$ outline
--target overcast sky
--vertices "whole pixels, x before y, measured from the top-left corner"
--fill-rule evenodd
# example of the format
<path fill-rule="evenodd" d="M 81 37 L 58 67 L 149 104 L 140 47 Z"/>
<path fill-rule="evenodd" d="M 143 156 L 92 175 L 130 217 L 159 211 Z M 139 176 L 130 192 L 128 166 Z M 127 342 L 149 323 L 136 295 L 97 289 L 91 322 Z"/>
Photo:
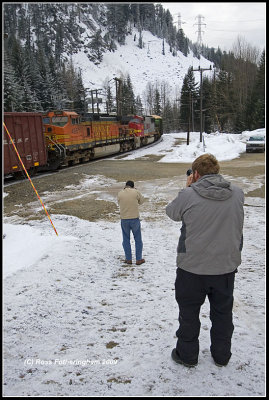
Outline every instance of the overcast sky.
<path fill-rule="evenodd" d="M 262 50 L 265 48 L 265 28 L 266 2 L 222 2 L 218 3 L 198 2 L 190 2 L 186 3 L 176 2 L 168 3 L 161 3 L 164 9 L 169 9 L 177 26 L 178 20 L 177 14 L 180 13 L 181 15 L 182 28 L 185 34 L 192 42 L 196 42 L 198 34 L 197 16 L 200 14 L 204 17 L 201 21 L 207 25 L 202 25 L 202 43 L 207 46 L 216 48 L 219 46 L 221 50 L 227 51 L 231 50 L 239 35 L 244 38 L 250 44 Z"/>

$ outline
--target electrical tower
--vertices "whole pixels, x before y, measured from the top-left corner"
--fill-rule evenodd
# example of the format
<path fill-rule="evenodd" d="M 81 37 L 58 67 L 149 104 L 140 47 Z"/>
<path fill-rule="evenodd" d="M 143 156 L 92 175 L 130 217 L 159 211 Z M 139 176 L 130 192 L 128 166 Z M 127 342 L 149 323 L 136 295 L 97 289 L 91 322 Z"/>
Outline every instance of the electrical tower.
<path fill-rule="evenodd" d="M 203 21 L 202 23 L 202 19 L 204 19 L 204 17 L 200 14 L 196 17 L 198 22 L 193 25 L 198 25 L 198 31 L 196 31 L 196 33 L 198 32 L 197 42 L 198 46 L 198 49 L 201 49 L 202 43 L 202 33 L 204 33 L 204 31 L 202 31 L 202 27 L 203 25 L 206 26 L 206 25 Z"/>
<path fill-rule="evenodd" d="M 181 21 L 181 14 L 179 13 L 176 14 L 172 14 L 175 15 L 178 17 L 177 25 L 178 23 L 178 30 L 182 29 L 181 25 L 187 22 Z"/>

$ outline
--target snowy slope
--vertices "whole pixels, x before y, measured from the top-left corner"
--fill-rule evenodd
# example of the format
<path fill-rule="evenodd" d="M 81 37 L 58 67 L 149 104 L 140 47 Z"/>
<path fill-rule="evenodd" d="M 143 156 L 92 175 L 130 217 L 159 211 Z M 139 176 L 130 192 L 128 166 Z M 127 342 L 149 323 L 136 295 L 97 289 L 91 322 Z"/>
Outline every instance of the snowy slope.
<path fill-rule="evenodd" d="M 149 31 L 143 31 L 143 41 L 146 45 L 142 50 L 138 46 L 138 39 L 134 40 L 134 36 L 139 37 L 138 31 L 134 28 L 132 34 L 126 37 L 126 44 L 121 46 L 118 43 L 116 52 L 105 52 L 102 63 L 97 66 L 88 59 L 87 54 L 82 51 L 72 56 L 73 61 L 76 66 L 81 68 L 83 81 L 85 87 L 92 89 L 102 88 L 105 81 L 118 77 L 130 75 L 131 81 L 134 87 L 135 96 L 140 95 L 142 99 L 148 82 L 152 83 L 165 81 L 170 89 L 172 98 L 175 98 L 182 86 L 184 77 L 189 67 L 193 66 L 195 70 L 199 66 L 202 68 L 209 68 L 211 64 L 213 69 L 213 63 L 207 60 L 203 57 L 199 60 L 192 55 L 192 51 L 186 58 L 179 50 L 175 58 L 170 51 L 168 45 L 165 41 L 165 55 L 162 54 L 162 39 L 152 35 Z M 200 72 L 194 72 L 197 82 L 199 82 L 200 76 Z M 205 71 L 204 76 L 213 72 Z"/>

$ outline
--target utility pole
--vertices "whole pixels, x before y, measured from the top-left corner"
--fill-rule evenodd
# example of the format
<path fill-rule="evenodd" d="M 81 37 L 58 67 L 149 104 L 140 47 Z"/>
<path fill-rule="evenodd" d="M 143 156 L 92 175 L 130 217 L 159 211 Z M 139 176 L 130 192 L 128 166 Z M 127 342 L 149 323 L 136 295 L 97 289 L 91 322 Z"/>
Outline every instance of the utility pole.
<path fill-rule="evenodd" d="M 92 111 L 93 115 L 94 113 L 94 106 L 95 102 L 97 105 L 97 110 L 98 116 L 100 111 L 99 107 L 99 103 L 103 102 L 102 101 L 102 100 L 98 98 L 98 92 L 100 92 L 103 90 L 101 89 L 92 89 L 94 90 L 90 90 L 91 94 Z M 93 94 L 95 91 L 95 97 L 94 99 Z"/>
<path fill-rule="evenodd" d="M 191 120 L 192 103 L 192 96 L 190 91 L 189 94 L 189 114 L 188 125 L 187 140 L 187 145 L 189 145 L 190 130 Z"/>
<path fill-rule="evenodd" d="M 117 114 L 118 116 L 122 116 L 122 79 L 120 78 L 114 78 L 114 79 L 116 83 L 116 98 L 117 110 Z"/>
<path fill-rule="evenodd" d="M 192 67 L 192 71 L 200 71 L 200 142 L 202 142 L 202 136 L 203 126 L 202 109 L 202 75 L 204 71 L 208 70 L 212 70 L 212 66 L 210 64 L 210 68 L 200 68 L 200 66 L 199 65 L 198 69 L 193 69 Z"/>

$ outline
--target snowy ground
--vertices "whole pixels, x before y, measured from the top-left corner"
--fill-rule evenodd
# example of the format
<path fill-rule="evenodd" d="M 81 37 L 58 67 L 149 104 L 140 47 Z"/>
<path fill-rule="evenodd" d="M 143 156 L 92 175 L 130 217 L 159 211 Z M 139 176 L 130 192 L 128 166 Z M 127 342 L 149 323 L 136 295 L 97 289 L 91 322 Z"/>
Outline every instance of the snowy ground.
<path fill-rule="evenodd" d="M 165 204 L 177 195 L 177 190 L 166 180 L 161 180 L 153 196 L 141 208 L 141 218 L 145 263 L 140 266 L 123 264 L 124 259 L 121 244 L 121 232 L 118 213 L 107 220 L 91 222 L 64 215 L 50 215 L 59 234 L 57 238 L 47 218 L 42 221 L 32 221 L 27 224 L 15 217 L 4 218 L 4 356 L 4 396 L 265 396 L 265 206 L 264 199 L 248 197 L 246 193 L 258 183 L 250 180 L 244 182 L 245 204 L 244 246 L 242 256 L 242 263 L 236 276 L 234 311 L 234 330 L 231 360 L 227 367 L 217 368 L 210 357 L 210 326 L 208 300 L 201 308 L 200 354 L 198 367 L 189 369 L 176 364 L 169 358 L 176 341 L 175 333 L 178 327 L 178 312 L 174 294 L 176 248 L 180 225 L 170 220 L 165 214 L 164 208 L 153 215 L 154 202 L 162 200 Z M 240 154 L 242 146 L 250 132 L 232 136 L 224 144 L 222 135 L 209 138 L 205 142 L 209 147 L 216 140 L 211 152 L 223 151 L 228 142 Z M 170 156 L 170 162 L 180 151 L 177 146 L 171 151 L 171 136 L 164 138 L 161 149 L 156 147 L 148 149 L 148 154 L 156 154 L 161 151 L 165 157 Z M 99 176 L 95 183 L 101 198 L 108 197 L 108 180 Z M 194 139 L 193 152 L 200 151 Z M 141 156 L 145 149 L 136 152 L 136 156 Z M 177 139 L 181 134 L 173 134 Z"/>

